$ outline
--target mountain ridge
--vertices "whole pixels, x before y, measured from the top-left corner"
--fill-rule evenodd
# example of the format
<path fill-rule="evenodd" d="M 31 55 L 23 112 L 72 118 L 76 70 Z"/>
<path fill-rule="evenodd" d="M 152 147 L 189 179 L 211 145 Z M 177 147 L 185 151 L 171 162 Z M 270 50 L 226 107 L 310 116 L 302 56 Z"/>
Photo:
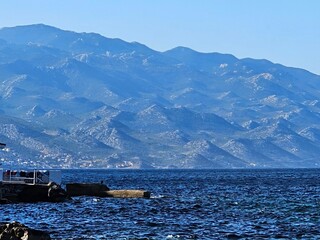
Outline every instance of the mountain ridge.
<path fill-rule="evenodd" d="M 316 158 L 319 154 L 320 84 L 320 76 L 302 69 L 288 67 L 262 59 L 258 60 L 249 58 L 239 59 L 230 54 L 212 53 L 202 53 L 182 46 L 163 52 L 156 51 L 140 43 L 107 38 L 97 33 L 76 33 L 41 24 L 0 29 L 0 120 L 1 126 L 0 139 L 12 149 L 1 156 L 1 162 L 27 166 L 65 168 L 93 167 L 101 168 L 232 168 L 319 167 L 320 161 Z"/>

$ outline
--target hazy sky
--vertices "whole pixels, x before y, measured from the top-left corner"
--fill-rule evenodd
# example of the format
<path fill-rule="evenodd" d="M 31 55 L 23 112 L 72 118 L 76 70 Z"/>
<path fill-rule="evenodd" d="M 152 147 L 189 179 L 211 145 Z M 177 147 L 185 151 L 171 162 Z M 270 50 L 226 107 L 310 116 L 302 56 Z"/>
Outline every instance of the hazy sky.
<path fill-rule="evenodd" d="M 284 65 L 304 68 L 320 75 L 320 0 L 64 0 L 9 0 L 0 2 L 0 27 L 43 23 L 64 29 L 80 32 L 95 32 L 110 38 L 120 38 L 126 41 L 136 41 L 144 44 L 155 50 L 162 51 L 168 50 L 177 46 L 185 46 L 201 52 L 213 52 L 230 53 L 239 58 L 250 57 L 259 59 L 264 58 Z"/>

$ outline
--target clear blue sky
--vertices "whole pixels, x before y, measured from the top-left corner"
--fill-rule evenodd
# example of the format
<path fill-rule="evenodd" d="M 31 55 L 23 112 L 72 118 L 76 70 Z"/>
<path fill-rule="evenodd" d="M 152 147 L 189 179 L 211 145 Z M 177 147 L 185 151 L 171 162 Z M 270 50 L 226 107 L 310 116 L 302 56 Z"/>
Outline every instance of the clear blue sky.
<path fill-rule="evenodd" d="M 65 0 L 9 0 L 0 2 L 0 27 L 6 27 L 39 23 L 43 23 L 64 29 L 80 32 L 95 32 L 111 38 L 120 38 L 127 41 L 137 41 L 159 51 L 164 51 L 179 46 L 185 46 L 201 52 L 213 52 L 230 53 L 239 58 L 249 57 L 261 59 L 266 59 L 289 66 L 304 68 L 320 75 L 320 0 Z"/>

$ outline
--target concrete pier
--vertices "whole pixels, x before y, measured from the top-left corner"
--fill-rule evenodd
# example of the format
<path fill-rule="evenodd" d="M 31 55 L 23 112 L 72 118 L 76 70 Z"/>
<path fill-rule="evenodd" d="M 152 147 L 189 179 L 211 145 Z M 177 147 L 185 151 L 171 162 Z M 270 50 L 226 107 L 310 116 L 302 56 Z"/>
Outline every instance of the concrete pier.
<path fill-rule="evenodd" d="M 91 196 L 103 197 L 122 198 L 150 198 L 151 193 L 147 191 L 143 190 L 110 190 L 107 186 L 103 184 L 93 183 L 68 183 L 70 184 L 66 184 L 66 189 L 67 193 L 70 197 L 77 196 L 84 196 L 82 195 Z"/>
<path fill-rule="evenodd" d="M 141 190 L 111 190 L 106 192 L 108 197 L 121 198 L 150 198 L 151 193 L 147 191 Z"/>

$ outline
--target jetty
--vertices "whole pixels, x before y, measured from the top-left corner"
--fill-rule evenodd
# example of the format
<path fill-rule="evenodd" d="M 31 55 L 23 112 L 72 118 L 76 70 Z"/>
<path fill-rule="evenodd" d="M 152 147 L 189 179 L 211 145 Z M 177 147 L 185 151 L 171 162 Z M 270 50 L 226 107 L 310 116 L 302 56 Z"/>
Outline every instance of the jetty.
<path fill-rule="evenodd" d="M 61 188 L 61 171 L 55 170 L 29 170 L 14 168 L 10 168 L 0 168 L 0 203 L 34 202 L 39 202 L 43 201 L 50 202 L 57 202 L 64 201 L 69 198 L 65 190 Z M 0 149 L 6 149 L 6 144 L 0 142 Z"/>
<path fill-rule="evenodd" d="M 13 203 L 20 202 L 39 202 L 43 201 L 48 202 L 60 202 L 69 199 L 67 193 L 61 186 L 61 172 L 57 170 L 20 170 L 22 171 L 14 170 L 6 170 L 0 169 L 0 203 L 13 202 Z"/>
<path fill-rule="evenodd" d="M 127 189 L 113 190 L 109 189 L 105 184 L 99 183 L 66 183 L 66 190 L 61 187 L 61 171 L 57 170 L 38 170 L 26 171 L 6 170 L 0 169 L 0 203 L 36 202 L 61 202 L 72 199 L 72 197 L 83 196 L 91 196 L 107 198 L 150 198 L 152 194 L 148 191 Z"/>
<path fill-rule="evenodd" d="M 81 196 L 90 196 L 116 198 L 150 198 L 151 194 L 149 191 L 124 189 L 118 190 L 111 190 L 105 185 L 101 183 L 66 183 L 66 190 L 61 187 L 62 179 L 62 175 L 61 170 L 40 170 L 32 169 L 34 170 L 8 169 L 0 168 L 0 203 L 38 202 L 61 202 L 72 199 L 72 197 Z M 6 148 L 6 144 L 0 142 L 0 149 Z"/>
<path fill-rule="evenodd" d="M 70 197 L 77 196 L 84 196 L 82 195 L 89 196 L 106 197 L 117 198 L 150 198 L 152 194 L 148 191 L 142 190 L 110 190 L 106 185 L 98 183 L 69 183 L 67 184 L 66 185 L 66 189 L 67 193 Z"/>

